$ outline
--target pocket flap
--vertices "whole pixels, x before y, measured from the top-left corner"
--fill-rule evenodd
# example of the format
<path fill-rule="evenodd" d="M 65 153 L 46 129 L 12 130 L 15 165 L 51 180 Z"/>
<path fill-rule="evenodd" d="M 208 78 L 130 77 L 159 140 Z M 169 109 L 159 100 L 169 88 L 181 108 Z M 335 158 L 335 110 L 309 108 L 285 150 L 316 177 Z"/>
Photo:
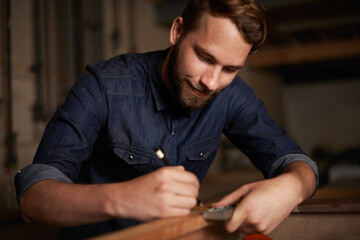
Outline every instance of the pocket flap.
<path fill-rule="evenodd" d="M 114 148 L 114 153 L 123 160 L 129 164 L 146 164 L 150 163 L 151 159 L 151 156 L 150 156 L 145 153 L 138 150 L 133 149 L 124 147 L 120 147 L 118 146 Z"/>
<path fill-rule="evenodd" d="M 217 141 L 213 140 L 215 141 L 207 141 L 201 144 L 194 146 L 189 146 L 186 151 L 185 153 L 187 157 L 188 160 L 195 161 L 201 161 L 207 159 L 207 157 L 211 155 L 217 149 L 216 144 L 213 144 Z"/>

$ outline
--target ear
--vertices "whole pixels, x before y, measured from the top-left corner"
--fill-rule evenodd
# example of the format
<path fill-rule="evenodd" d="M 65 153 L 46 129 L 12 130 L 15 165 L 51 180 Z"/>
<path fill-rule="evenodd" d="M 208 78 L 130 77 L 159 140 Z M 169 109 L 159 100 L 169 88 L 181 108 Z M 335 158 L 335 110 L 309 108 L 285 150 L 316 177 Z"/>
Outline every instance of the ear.
<path fill-rule="evenodd" d="M 173 22 L 170 32 L 170 43 L 174 46 L 180 37 L 182 33 L 183 18 L 181 17 L 177 17 Z"/>

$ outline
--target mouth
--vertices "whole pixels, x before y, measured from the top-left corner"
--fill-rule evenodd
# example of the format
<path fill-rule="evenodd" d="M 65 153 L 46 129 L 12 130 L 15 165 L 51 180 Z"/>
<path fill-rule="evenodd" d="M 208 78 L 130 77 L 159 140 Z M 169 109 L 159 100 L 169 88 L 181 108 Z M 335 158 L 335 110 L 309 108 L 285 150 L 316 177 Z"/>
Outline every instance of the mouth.
<path fill-rule="evenodd" d="M 189 86 L 194 95 L 199 98 L 205 98 L 209 96 L 211 94 L 207 91 L 205 92 L 200 90 L 196 88 L 190 83 L 188 83 Z"/>

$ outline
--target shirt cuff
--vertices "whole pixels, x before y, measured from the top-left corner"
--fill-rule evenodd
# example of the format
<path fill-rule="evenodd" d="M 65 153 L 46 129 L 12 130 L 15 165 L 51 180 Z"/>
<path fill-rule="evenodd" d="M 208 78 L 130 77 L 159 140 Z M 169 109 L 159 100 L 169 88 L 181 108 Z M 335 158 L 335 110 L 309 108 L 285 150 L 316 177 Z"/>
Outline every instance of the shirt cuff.
<path fill-rule="evenodd" d="M 319 178 L 318 169 L 316 163 L 307 156 L 308 155 L 302 154 L 287 154 L 275 161 L 270 169 L 268 176 L 268 178 L 274 177 L 278 175 L 282 172 L 285 167 L 294 162 L 299 161 L 306 162 L 313 170 L 316 177 L 317 187 L 319 183 Z"/>
<path fill-rule="evenodd" d="M 54 180 L 69 183 L 74 183 L 59 170 L 55 167 L 45 164 L 32 164 L 17 172 L 14 181 L 16 189 L 17 199 L 18 204 L 20 204 L 20 200 L 23 194 L 34 184 L 40 181 L 45 180 Z"/>

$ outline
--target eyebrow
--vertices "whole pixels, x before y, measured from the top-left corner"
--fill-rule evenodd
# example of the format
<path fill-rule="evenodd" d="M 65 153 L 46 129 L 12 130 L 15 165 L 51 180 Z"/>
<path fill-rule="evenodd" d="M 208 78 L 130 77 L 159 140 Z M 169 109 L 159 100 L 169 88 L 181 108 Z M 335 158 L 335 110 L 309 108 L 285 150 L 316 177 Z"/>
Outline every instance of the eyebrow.
<path fill-rule="evenodd" d="M 194 44 L 194 48 L 197 53 L 200 53 L 206 57 L 210 59 L 216 63 L 218 63 L 218 61 L 215 56 L 214 56 L 205 49 L 196 44 Z M 238 65 L 227 65 L 223 67 L 231 68 L 239 70 L 244 66 Z"/>

